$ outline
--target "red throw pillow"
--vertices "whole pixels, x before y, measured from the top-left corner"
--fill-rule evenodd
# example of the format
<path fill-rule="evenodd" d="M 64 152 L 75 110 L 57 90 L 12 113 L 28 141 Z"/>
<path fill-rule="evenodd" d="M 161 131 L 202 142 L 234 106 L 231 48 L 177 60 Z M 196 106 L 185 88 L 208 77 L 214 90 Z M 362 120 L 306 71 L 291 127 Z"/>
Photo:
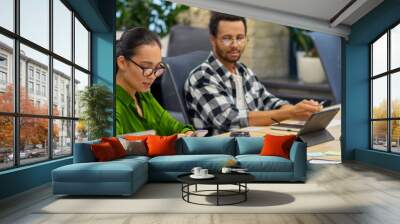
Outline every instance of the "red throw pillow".
<path fill-rule="evenodd" d="M 117 157 L 114 150 L 112 146 L 109 142 L 104 142 L 97 144 L 93 144 L 91 145 L 91 149 L 96 159 L 96 160 L 101 162 L 104 161 L 108 161 L 116 159 Z"/>
<path fill-rule="evenodd" d="M 146 141 L 148 150 L 148 156 L 152 157 L 156 156 L 167 155 L 175 155 L 176 153 L 175 143 L 177 139 L 177 135 L 173 135 L 171 136 L 148 136 Z"/>
<path fill-rule="evenodd" d="M 296 135 L 275 136 L 267 134 L 264 138 L 264 144 L 262 149 L 260 153 L 260 155 L 265 156 L 278 156 L 283 157 L 289 159 L 290 157 L 290 149 L 292 145 L 296 138 Z"/>
<path fill-rule="evenodd" d="M 126 151 L 123 147 L 123 146 L 118 139 L 119 138 L 113 137 L 103 137 L 101 140 L 101 142 L 106 142 L 110 143 L 115 152 L 115 154 L 117 157 L 118 158 L 125 157 L 126 155 Z"/>

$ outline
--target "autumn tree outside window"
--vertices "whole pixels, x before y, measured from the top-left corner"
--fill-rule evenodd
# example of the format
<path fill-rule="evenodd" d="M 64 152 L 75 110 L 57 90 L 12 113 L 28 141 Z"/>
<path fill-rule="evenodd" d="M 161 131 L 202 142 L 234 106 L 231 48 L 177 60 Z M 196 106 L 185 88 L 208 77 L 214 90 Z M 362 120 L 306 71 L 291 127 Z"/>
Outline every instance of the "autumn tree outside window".
<path fill-rule="evenodd" d="M 17 167 L 72 155 L 74 142 L 87 140 L 86 127 L 78 122 L 80 117 L 79 102 L 79 92 L 91 84 L 90 57 L 90 32 L 88 28 L 66 2 L 62 0 L 0 0 L 0 7 L 8 12 L 0 14 L 0 171 Z"/>
<path fill-rule="evenodd" d="M 370 60 L 371 64 L 370 71 L 370 80 L 371 112 L 370 118 L 371 128 L 371 149 L 395 153 L 400 153 L 400 73 L 400 24 L 396 24 L 389 29 L 370 44 Z"/>

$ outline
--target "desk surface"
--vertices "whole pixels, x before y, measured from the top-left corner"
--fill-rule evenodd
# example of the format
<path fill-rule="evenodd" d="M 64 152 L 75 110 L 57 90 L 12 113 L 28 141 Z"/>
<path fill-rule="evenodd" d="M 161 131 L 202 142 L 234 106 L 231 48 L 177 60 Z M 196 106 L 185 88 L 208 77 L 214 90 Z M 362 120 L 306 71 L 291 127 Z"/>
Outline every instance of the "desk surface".
<path fill-rule="evenodd" d="M 341 121 L 340 110 L 335 117 L 328 126 L 327 130 L 334 136 L 334 140 L 317 145 L 313 146 L 307 148 L 307 160 L 324 160 L 337 161 L 341 161 L 341 148 L 340 144 L 341 126 Z M 269 134 L 277 135 L 281 135 L 296 134 L 296 132 L 288 131 L 272 130 L 270 126 L 263 126 L 255 127 L 247 127 L 238 130 L 241 131 L 248 131 L 251 137 L 261 137 L 268 133 Z M 296 121 L 283 121 L 289 123 L 296 123 Z M 229 136 L 229 132 L 222 135 L 223 136 Z"/>

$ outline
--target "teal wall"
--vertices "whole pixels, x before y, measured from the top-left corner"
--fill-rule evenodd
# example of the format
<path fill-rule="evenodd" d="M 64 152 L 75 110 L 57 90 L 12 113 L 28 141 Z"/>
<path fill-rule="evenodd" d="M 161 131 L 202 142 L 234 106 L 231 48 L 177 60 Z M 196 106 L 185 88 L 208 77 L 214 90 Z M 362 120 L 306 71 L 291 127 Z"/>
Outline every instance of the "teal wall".
<path fill-rule="evenodd" d="M 51 179 L 51 171 L 56 168 L 62 166 L 67 165 L 72 163 L 72 159 L 70 156 L 69 158 L 59 159 L 60 160 L 47 161 L 43 163 L 26 166 L 0 172 L 0 181 L 1 185 L 0 195 L 0 199 L 22 192 L 41 185 L 48 183 Z"/>
<path fill-rule="evenodd" d="M 90 29 L 92 33 L 91 42 L 92 46 L 91 57 L 92 82 L 106 84 L 110 89 L 114 90 L 114 50 L 115 28 L 115 0 L 66 0 Z M 72 157 L 62 159 L 49 161 L 42 163 L 26 166 L 0 172 L 0 199 L 16 194 L 47 183 L 51 180 L 51 171 L 56 168 L 62 166 L 72 163 Z M 114 132 L 113 127 L 110 127 L 110 132 Z"/>
<path fill-rule="evenodd" d="M 345 70 L 343 76 L 344 83 L 343 114 L 342 132 L 343 138 L 342 156 L 344 160 L 356 160 L 389 169 L 395 170 L 399 170 L 400 164 L 399 156 L 373 151 L 369 149 L 370 134 L 369 111 L 370 100 L 369 95 L 369 44 L 376 38 L 390 27 L 400 21 L 400 0 L 386 0 L 376 8 L 361 19 L 351 27 L 351 34 L 345 46 Z"/>
<path fill-rule="evenodd" d="M 115 101 L 115 90 L 114 86 L 115 80 L 114 75 L 115 63 L 113 63 L 114 59 L 114 48 L 115 32 L 110 33 L 93 33 L 92 38 L 92 61 L 93 65 L 92 67 L 93 77 L 92 79 L 93 83 L 99 83 L 104 84 L 109 87 L 113 94 L 113 98 Z M 108 129 L 111 136 L 115 135 L 115 125 L 114 124 Z M 114 117 L 115 111 L 113 111 L 113 116 L 112 118 L 113 124 L 115 120 Z M 115 105 L 114 101 L 112 105 Z"/>

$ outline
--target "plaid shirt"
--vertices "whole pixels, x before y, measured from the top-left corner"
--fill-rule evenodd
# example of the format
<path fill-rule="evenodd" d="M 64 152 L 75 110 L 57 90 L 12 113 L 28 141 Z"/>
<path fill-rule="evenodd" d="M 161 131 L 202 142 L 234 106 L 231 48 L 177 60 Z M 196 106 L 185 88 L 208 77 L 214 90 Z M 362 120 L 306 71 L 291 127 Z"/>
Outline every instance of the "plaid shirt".
<path fill-rule="evenodd" d="M 248 126 L 248 111 L 262 111 L 276 109 L 289 102 L 280 99 L 269 93 L 264 86 L 258 79 L 251 70 L 241 63 L 237 63 L 237 70 L 242 77 L 243 83 L 243 92 L 247 106 L 247 110 L 239 110 L 236 104 L 236 93 L 234 80 L 232 76 L 219 60 L 217 60 L 214 56 L 212 51 L 208 58 L 200 65 L 193 70 L 186 81 L 184 87 L 186 104 L 188 109 L 188 115 L 196 129 L 206 129 L 211 130 L 215 133 L 219 133 L 229 131 L 230 129 L 244 127 Z"/>

